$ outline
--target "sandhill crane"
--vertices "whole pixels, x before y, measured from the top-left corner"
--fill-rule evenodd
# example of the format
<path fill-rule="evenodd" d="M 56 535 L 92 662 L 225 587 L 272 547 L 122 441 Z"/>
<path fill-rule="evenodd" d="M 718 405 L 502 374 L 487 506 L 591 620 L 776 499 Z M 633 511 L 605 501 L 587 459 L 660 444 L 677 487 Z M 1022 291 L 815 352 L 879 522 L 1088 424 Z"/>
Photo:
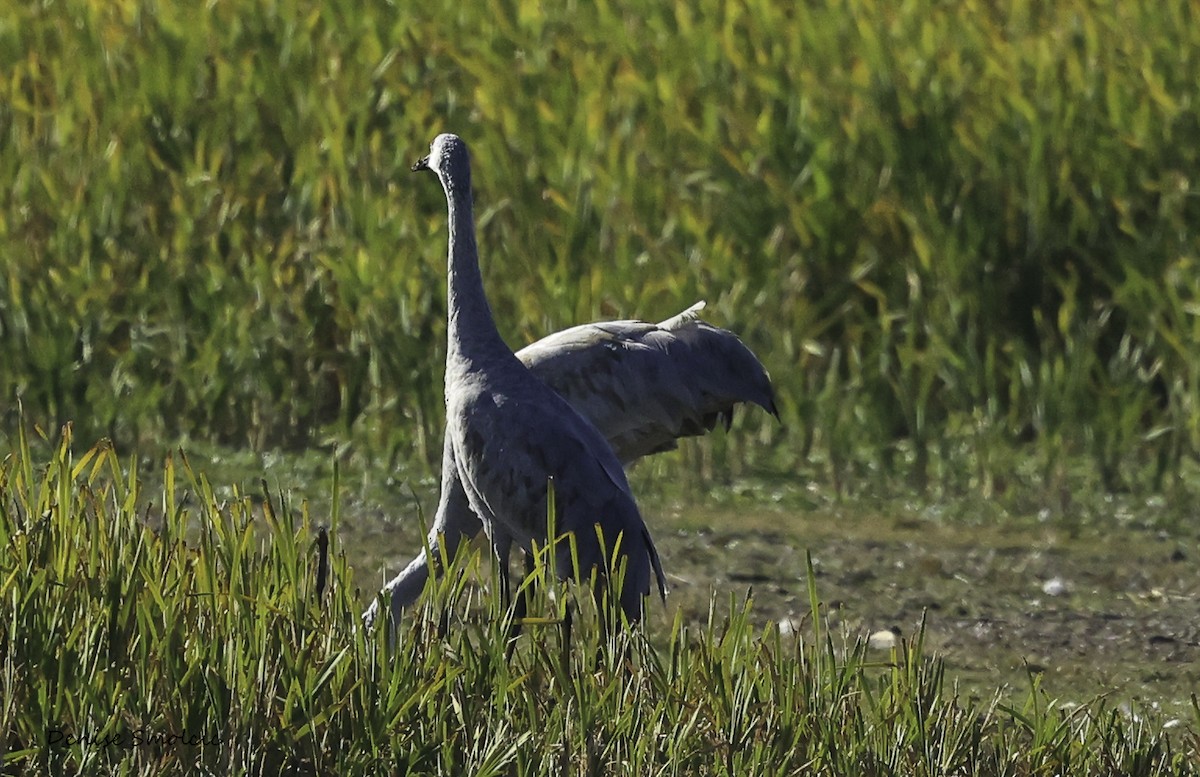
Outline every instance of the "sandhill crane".
<path fill-rule="evenodd" d="M 626 467 L 643 456 L 676 448 L 678 438 L 704 434 L 723 420 L 727 426 L 738 403 L 754 403 L 777 417 L 772 386 L 765 368 L 735 334 L 702 321 L 699 316 L 703 301 L 659 324 L 630 320 L 579 325 L 545 337 L 516 353 L 533 374 L 559 393 L 602 433 Z M 442 555 L 452 559 L 461 544 L 477 535 L 483 525 L 471 510 L 458 478 L 452 455 L 443 462 L 443 494 L 427 538 L 428 556 L 424 549 L 383 587 L 393 622 L 420 596 L 432 568 L 440 573 Z M 363 616 L 368 625 L 377 617 L 378 599 Z"/>
<path fill-rule="evenodd" d="M 557 527 L 574 541 L 574 557 L 583 575 L 595 570 L 602 581 L 620 561 L 626 567 L 618 596 L 621 609 L 630 623 L 640 619 L 653 574 L 661 597 L 666 597 L 665 579 L 654 544 L 635 503 L 619 460 L 601 433 L 558 394 L 531 374 L 500 337 L 483 289 L 475 237 L 469 154 L 466 144 L 455 135 L 441 134 L 432 142 L 429 155 L 413 165 L 413 170 L 433 170 L 443 187 L 448 206 L 448 341 L 445 383 L 447 416 L 443 460 L 442 503 L 455 497 L 454 484 L 446 479 L 455 477 L 469 505 L 482 524 L 499 564 L 501 602 L 509 604 L 507 561 L 513 542 L 531 554 L 535 543 L 547 543 L 548 483 L 554 483 Z M 567 577 L 574 573 L 572 547 L 555 539 L 554 557 L 557 575 Z"/>

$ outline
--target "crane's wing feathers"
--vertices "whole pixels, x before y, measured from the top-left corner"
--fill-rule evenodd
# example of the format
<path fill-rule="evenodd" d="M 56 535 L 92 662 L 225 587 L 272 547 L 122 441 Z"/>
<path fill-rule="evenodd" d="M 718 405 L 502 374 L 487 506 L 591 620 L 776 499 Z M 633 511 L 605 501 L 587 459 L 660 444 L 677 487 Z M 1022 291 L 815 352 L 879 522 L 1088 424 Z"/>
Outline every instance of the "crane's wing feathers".
<path fill-rule="evenodd" d="M 734 333 L 706 323 L 698 317 L 702 302 L 659 324 L 630 320 L 581 325 L 555 333 L 517 352 L 518 357 L 540 379 L 561 395 L 600 430 L 625 465 L 643 456 L 672 449 L 680 437 L 703 435 L 721 422 L 728 427 L 737 404 L 753 403 L 777 416 L 773 389 L 764 366 Z"/>
<path fill-rule="evenodd" d="M 561 398 L 542 384 L 524 385 L 519 393 L 482 392 L 456 400 L 453 408 L 474 420 L 455 446 L 454 459 L 473 511 L 502 527 L 504 533 L 529 553 L 535 539 L 545 538 L 548 482 L 554 481 L 557 532 L 574 532 L 581 570 L 597 566 L 606 570 L 620 535 L 620 555 L 629 558 L 625 583 L 630 592 L 623 605 L 629 613 L 640 607 L 633 592 L 642 597 L 650 592 L 650 574 L 656 576 L 660 593 L 666 590 L 658 555 L 631 493 L 627 478 L 600 433 Z M 554 434 L 524 435 L 511 433 L 513 429 L 528 429 L 546 425 L 552 418 Z M 597 539 L 595 526 L 602 526 L 604 536 Z M 571 569 L 560 569 L 560 574 L 571 574 Z"/>
<path fill-rule="evenodd" d="M 609 488 L 597 489 L 597 483 L 606 483 L 629 497 L 630 510 L 636 511 L 625 474 L 610 455 L 595 454 L 605 448 L 604 439 L 563 400 L 539 384 L 532 384 L 538 391 L 515 394 L 483 392 L 466 400 L 459 411 L 473 420 L 453 450 L 460 477 L 476 485 L 466 489 L 473 508 L 487 519 L 503 522 L 515 540 L 529 551 L 531 538 L 545 521 L 547 481 L 553 478 L 560 508 L 564 505 L 597 508 L 598 492 L 608 494 Z M 576 509 L 574 513 L 558 515 L 561 529 L 572 530 L 571 520 L 590 521 L 587 509 Z M 513 429 L 531 429 L 545 426 L 552 419 L 553 434 L 523 435 L 513 433 Z M 532 505 L 532 510 L 516 510 L 517 505 Z"/>

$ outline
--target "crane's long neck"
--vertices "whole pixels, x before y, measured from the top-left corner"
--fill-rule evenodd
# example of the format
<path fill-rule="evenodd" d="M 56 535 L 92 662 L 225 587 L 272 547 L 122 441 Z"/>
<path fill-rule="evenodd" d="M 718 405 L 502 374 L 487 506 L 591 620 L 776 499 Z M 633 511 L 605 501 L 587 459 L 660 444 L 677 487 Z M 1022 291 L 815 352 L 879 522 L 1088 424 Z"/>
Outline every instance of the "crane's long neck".
<path fill-rule="evenodd" d="M 492 358 L 513 358 L 512 353 L 499 335 L 484 291 L 478 258 L 469 181 L 465 186 L 447 186 L 449 247 L 448 254 L 448 339 L 447 379 L 454 369 L 465 369 Z"/>

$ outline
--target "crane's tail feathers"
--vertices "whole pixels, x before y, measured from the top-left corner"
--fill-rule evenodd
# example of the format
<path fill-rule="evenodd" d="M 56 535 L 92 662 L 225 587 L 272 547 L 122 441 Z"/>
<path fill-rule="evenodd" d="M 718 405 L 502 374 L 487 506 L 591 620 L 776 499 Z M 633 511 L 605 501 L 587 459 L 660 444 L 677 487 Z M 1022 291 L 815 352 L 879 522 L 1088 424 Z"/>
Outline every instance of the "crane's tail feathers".
<path fill-rule="evenodd" d="M 682 312 L 657 324 L 660 329 L 671 331 L 676 330 L 693 323 L 700 321 L 699 312 L 706 307 L 706 301 L 700 300 Z"/>

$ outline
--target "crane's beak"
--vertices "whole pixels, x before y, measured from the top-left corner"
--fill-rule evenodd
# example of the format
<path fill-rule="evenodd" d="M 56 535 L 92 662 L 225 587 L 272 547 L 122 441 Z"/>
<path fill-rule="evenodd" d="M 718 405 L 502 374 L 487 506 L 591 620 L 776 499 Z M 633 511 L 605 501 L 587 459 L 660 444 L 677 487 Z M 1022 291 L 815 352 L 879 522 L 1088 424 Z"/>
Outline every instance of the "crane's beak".
<path fill-rule="evenodd" d="M 427 156 L 417 160 L 411 167 L 411 171 L 415 172 L 429 169 L 429 157 Z"/>

